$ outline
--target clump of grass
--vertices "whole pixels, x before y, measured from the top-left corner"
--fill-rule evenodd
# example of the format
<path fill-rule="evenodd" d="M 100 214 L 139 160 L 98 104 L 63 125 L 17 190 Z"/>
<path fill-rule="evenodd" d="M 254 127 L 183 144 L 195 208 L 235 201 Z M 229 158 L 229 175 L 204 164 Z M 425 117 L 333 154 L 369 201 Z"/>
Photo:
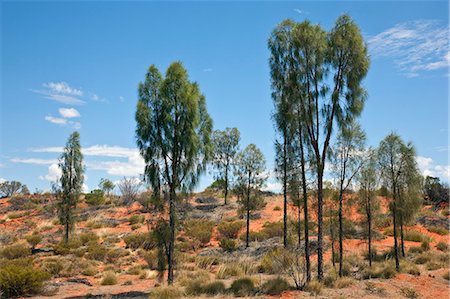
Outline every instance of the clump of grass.
<path fill-rule="evenodd" d="M 281 211 L 281 207 L 277 206 L 276 205 L 273 209 L 273 211 Z"/>
<path fill-rule="evenodd" d="M 283 292 L 290 289 L 290 286 L 288 282 L 284 279 L 280 277 L 276 277 L 278 278 L 271 279 L 262 284 L 261 289 L 262 292 L 269 295 L 279 295 Z"/>
<path fill-rule="evenodd" d="M 324 285 L 320 282 L 315 280 L 314 281 L 310 281 L 306 286 L 306 291 L 310 292 L 312 295 L 317 296 L 321 294 L 323 290 Z"/>
<path fill-rule="evenodd" d="M 209 243 L 212 236 L 212 232 L 214 225 L 215 224 L 211 221 L 207 221 L 198 219 L 193 219 L 195 220 L 190 220 L 185 223 L 185 231 L 186 235 L 198 241 L 203 245 L 205 245 Z"/>
<path fill-rule="evenodd" d="M 363 278 L 365 279 L 378 278 L 384 278 L 386 279 L 394 277 L 396 272 L 395 273 L 395 268 L 393 264 L 387 261 L 382 263 L 372 265 L 372 268 L 368 268 L 364 269 L 363 274 Z"/>
<path fill-rule="evenodd" d="M 427 251 L 431 249 L 430 248 L 429 241 L 422 241 L 421 244 L 421 248 L 423 251 Z"/>
<path fill-rule="evenodd" d="M 407 298 L 413 299 L 418 298 L 419 298 L 419 296 L 415 289 L 407 287 L 402 287 L 401 289 L 401 293 Z"/>
<path fill-rule="evenodd" d="M 224 221 L 219 224 L 217 228 L 219 233 L 222 237 L 222 238 L 235 239 L 237 238 L 240 231 L 244 226 L 244 222 L 242 221 Z"/>
<path fill-rule="evenodd" d="M 29 245 L 33 248 L 35 248 L 42 240 L 42 236 L 37 233 L 33 233 L 33 234 L 26 236 L 25 238 Z"/>
<path fill-rule="evenodd" d="M 450 271 L 446 271 L 442 276 L 445 280 L 450 280 Z"/>
<path fill-rule="evenodd" d="M 31 249 L 24 243 L 16 243 L 11 245 L 3 247 L 3 248 L 0 252 L 0 256 L 7 259 L 16 259 L 26 257 L 31 255 Z"/>
<path fill-rule="evenodd" d="M 239 297 L 250 296 L 257 292 L 256 291 L 253 281 L 249 278 L 248 277 L 244 277 L 233 281 L 230 287 L 230 291 L 236 296 Z"/>
<path fill-rule="evenodd" d="M 235 250 L 236 248 L 236 240 L 226 238 L 222 238 L 220 241 L 219 246 L 226 252 L 231 252 Z"/>
<path fill-rule="evenodd" d="M 443 268 L 445 266 L 440 263 L 434 262 L 435 261 L 431 261 L 426 264 L 426 266 L 427 270 L 431 271 Z"/>
<path fill-rule="evenodd" d="M 430 226 L 429 228 L 428 226 L 428 230 L 431 232 L 441 235 L 447 235 L 449 234 L 449 230 L 445 228 L 441 227 L 434 226 Z"/>
<path fill-rule="evenodd" d="M 430 261 L 431 259 L 429 254 L 423 253 L 419 255 L 415 258 L 415 263 L 418 264 L 424 264 Z"/>
<path fill-rule="evenodd" d="M 442 241 L 436 244 L 436 248 L 441 251 L 446 252 L 449 250 L 449 246 L 446 242 L 442 242 Z"/>
<path fill-rule="evenodd" d="M 129 219 L 130 225 L 140 224 L 144 223 L 145 219 L 145 216 L 143 215 L 131 215 Z"/>
<path fill-rule="evenodd" d="M 101 281 L 101 285 L 114 285 L 118 283 L 116 274 L 112 271 L 108 271 L 106 272 L 105 272 Z"/>
<path fill-rule="evenodd" d="M 348 277 L 342 277 L 338 279 L 337 279 L 334 285 L 337 288 L 342 289 L 340 288 L 345 288 L 353 284 L 354 282 L 354 280 L 352 278 Z"/>
<path fill-rule="evenodd" d="M 381 287 L 377 287 L 375 284 L 375 283 L 369 281 L 365 283 L 366 287 L 365 286 L 366 291 L 367 291 L 372 294 L 378 294 L 376 295 L 384 296 L 386 292 L 386 290 L 385 289 Z"/>
<path fill-rule="evenodd" d="M 432 239 L 428 236 L 417 231 L 411 230 L 407 230 L 409 231 L 404 231 L 404 240 L 408 241 L 419 242 L 428 241 L 428 243 Z M 393 236 L 393 228 L 391 227 L 385 229 L 384 234 L 388 236 Z"/>
<path fill-rule="evenodd" d="M 175 299 L 182 298 L 183 296 L 183 292 L 177 287 L 173 286 L 169 286 L 165 287 L 160 286 L 152 289 L 149 295 L 149 298 L 162 299 Z"/>
<path fill-rule="evenodd" d="M 219 264 L 220 260 L 218 257 L 214 256 L 198 256 L 196 259 L 196 264 L 199 268 L 204 269 L 210 269 L 211 267 Z"/>

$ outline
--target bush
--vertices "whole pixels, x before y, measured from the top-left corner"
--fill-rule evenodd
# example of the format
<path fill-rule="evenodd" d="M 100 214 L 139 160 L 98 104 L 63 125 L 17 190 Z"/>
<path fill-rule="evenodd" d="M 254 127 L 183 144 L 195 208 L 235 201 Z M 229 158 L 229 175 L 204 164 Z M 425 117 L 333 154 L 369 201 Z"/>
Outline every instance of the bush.
<path fill-rule="evenodd" d="M 404 240 L 408 241 L 419 242 L 428 241 L 428 243 L 431 239 L 430 237 L 426 235 L 416 231 L 412 230 L 407 230 L 409 231 L 404 231 Z M 393 236 L 393 228 L 391 227 L 385 229 L 384 234 L 388 236 Z M 398 236 L 400 236 L 400 231 L 398 231 Z"/>
<path fill-rule="evenodd" d="M 134 231 L 140 228 L 141 228 L 141 224 L 132 224 L 131 226 L 131 230 Z"/>
<path fill-rule="evenodd" d="M 91 266 L 87 266 L 89 267 L 84 268 L 81 273 L 82 275 L 89 276 L 95 276 L 98 272 L 99 271 L 95 268 L 97 267 Z"/>
<path fill-rule="evenodd" d="M 86 232 L 84 233 L 80 233 L 78 237 L 81 243 L 81 245 L 86 245 L 91 242 L 97 242 L 99 238 L 94 232 Z"/>
<path fill-rule="evenodd" d="M 149 298 L 162 299 L 176 299 L 181 298 L 183 297 L 183 293 L 179 288 L 172 286 L 169 286 L 165 287 L 156 287 L 152 289 L 149 295 Z"/>
<path fill-rule="evenodd" d="M 198 219 L 193 219 L 195 220 L 190 220 L 185 223 L 185 231 L 186 235 L 194 239 L 199 241 L 202 245 L 206 245 L 210 240 L 212 235 L 212 231 L 214 227 L 214 222 Z"/>
<path fill-rule="evenodd" d="M 81 242 L 79 238 L 71 238 L 67 243 L 63 241 L 62 241 L 56 245 L 55 245 L 54 249 L 56 254 L 65 255 L 70 253 L 74 251 L 80 247 L 81 246 L 82 246 Z"/>
<path fill-rule="evenodd" d="M 156 243 L 153 237 L 148 233 L 133 233 L 124 237 L 123 239 L 126 244 L 126 248 L 136 249 L 140 248 L 147 249 L 145 250 L 153 249 L 156 245 Z"/>
<path fill-rule="evenodd" d="M 32 248 L 34 248 L 42 241 L 42 237 L 38 234 L 33 234 L 25 237 L 26 241 L 29 243 Z"/>
<path fill-rule="evenodd" d="M 446 228 L 434 226 L 430 226 L 432 227 L 428 227 L 428 230 L 431 232 L 441 235 L 448 235 L 449 233 L 449 232 Z"/>
<path fill-rule="evenodd" d="M 53 276 L 57 276 L 63 270 L 64 266 L 64 265 L 61 260 L 54 258 L 51 258 L 44 260 L 42 264 L 42 269 L 48 273 Z"/>
<path fill-rule="evenodd" d="M 199 268 L 203 269 L 207 269 L 214 265 L 218 265 L 219 263 L 219 258 L 215 256 L 197 256 L 196 259 L 196 264 Z"/>
<path fill-rule="evenodd" d="M 281 222 L 265 222 L 263 225 L 262 230 L 262 234 L 263 232 L 266 236 L 267 234 L 267 238 L 279 237 L 283 236 L 283 223 Z"/>
<path fill-rule="evenodd" d="M 420 276 L 421 273 L 420 272 L 419 268 L 414 264 L 405 260 L 403 260 L 400 265 L 402 272 L 403 272 L 416 276 Z"/>
<path fill-rule="evenodd" d="M 150 270 L 157 270 L 158 268 L 158 255 L 156 250 L 153 250 L 149 251 L 141 251 L 141 255 L 142 257 L 146 262 Z"/>
<path fill-rule="evenodd" d="M 205 294 L 210 295 L 216 295 L 220 294 L 225 293 L 225 286 L 223 282 L 219 281 L 212 281 L 214 282 L 206 283 L 202 288 L 203 290 L 201 291 Z"/>
<path fill-rule="evenodd" d="M 88 246 L 87 251 L 87 258 L 90 259 L 99 261 L 103 261 L 105 258 L 107 253 L 107 249 L 102 245 L 94 243 L 92 243 Z"/>
<path fill-rule="evenodd" d="M 321 294 L 323 289 L 323 285 L 321 282 L 317 281 L 310 281 L 306 286 L 306 290 L 315 296 L 317 296 Z"/>
<path fill-rule="evenodd" d="M 38 294 L 42 289 L 44 282 L 50 278 L 50 275 L 46 272 L 29 265 L 29 261 L 19 260 L 8 262 L 0 267 L 0 290 L 4 293 L 1 294 L 7 298 L 12 297 L 17 297 L 27 295 Z"/>
<path fill-rule="evenodd" d="M 254 294 L 256 290 L 255 289 L 253 281 L 249 278 L 245 277 L 233 281 L 230 287 L 230 291 L 236 296 L 238 297 L 242 297 L 249 296 Z"/>
<path fill-rule="evenodd" d="M 354 282 L 355 281 L 351 278 L 347 277 L 342 277 L 338 279 L 337 279 L 334 285 L 338 288 L 341 289 L 341 288 L 345 288 L 353 284 Z"/>
<path fill-rule="evenodd" d="M 143 215 L 132 215 L 129 219 L 130 224 L 132 225 L 142 223 L 140 224 L 144 223 L 145 219 L 145 216 Z"/>
<path fill-rule="evenodd" d="M 236 248 L 236 241 L 232 239 L 224 238 L 222 239 L 221 239 L 219 244 L 222 249 L 227 252 L 231 252 L 235 250 Z"/>
<path fill-rule="evenodd" d="M 446 242 L 442 242 L 442 241 L 438 243 L 437 242 L 436 248 L 441 251 L 446 252 L 449 250 L 449 246 Z"/>
<path fill-rule="evenodd" d="M 426 266 L 427 270 L 431 271 L 443 268 L 444 266 L 442 264 L 434 262 L 435 261 L 431 261 L 426 264 Z"/>
<path fill-rule="evenodd" d="M 242 221 L 234 221 L 232 222 L 223 222 L 218 225 L 218 231 L 223 238 L 233 239 L 237 238 L 240 231 L 244 226 L 244 222 Z"/>
<path fill-rule="evenodd" d="M 414 254 L 418 253 L 422 253 L 424 251 L 421 247 L 417 246 L 413 246 L 409 248 L 408 252 Z"/>
<path fill-rule="evenodd" d="M 404 297 L 412 299 L 417 298 L 419 298 L 419 296 L 417 292 L 412 288 L 406 287 L 401 287 L 401 292 L 404 296 Z"/>
<path fill-rule="evenodd" d="M 395 268 L 393 264 L 389 262 L 383 262 L 385 263 L 377 264 L 373 264 L 372 268 L 368 268 L 364 269 L 363 274 L 363 278 L 366 279 L 377 278 L 381 278 L 388 279 L 394 277 L 396 273 Z"/>
<path fill-rule="evenodd" d="M 94 189 L 96 190 L 93 190 L 89 193 L 85 195 L 85 202 L 90 205 L 95 206 L 103 205 L 105 202 L 104 194 L 102 190 L 98 189 Z"/>
<path fill-rule="evenodd" d="M 231 277 L 235 277 L 238 276 L 243 275 L 243 271 L 241 267 L 237 264 L 235 263 L 231 263 L 229 264 L 225 264 L 220 266 L 216 274 L 216 277 L 219 279 L 227 279 Z"/>
<path fill-rule="evenodd" d="M 430 246 L 428 241 L 422 241 L 421 245 L 421 249 L 424 251 L 426 251 L 430 250 Z"/>
<path fill-rule="evenodd" d="M 442 276 L 445 280 L 450 280 L 450 271 L 446 271 Z"/>
<path fill-rule="evenodd" d="M 10 259 L 16 259 L 26 257 L 31 255 L 31 249 L 24 243 L 17 243 L 7 246 L 5 246 L 1 251 L 1 255 L 3 258 Z"/>
<path fill-rule="evenodd" d="M 117 277 L 115 273 L 111 271 L 106 271 L 108 272 L 105 272 L 101 281 L 101 285 L 113 285 L 117 284 Z"/>
<path fill-rule="evenodd" d="M 267 280 L 261 287 L 262 292 L 269 295 L 279 295 L 283 292 L 290 289 L 290 286 L 288 282 L 284 279 L 280 277 L 276 277 L 278 278 Z"/>
<path fill-rule="evenodd" d="M 273 209 L 273 211 L 281 211 L 281 207 L 277 206 L 276 205 Z"/>
<path fill-rule="evenodd" d="M 430 261 L 431 259 L 429 255 L 430 254 L 423 253 L 421 254 L 420 255 L 416 257 L 415 262 L 417 264 L 424 264 Z"/>

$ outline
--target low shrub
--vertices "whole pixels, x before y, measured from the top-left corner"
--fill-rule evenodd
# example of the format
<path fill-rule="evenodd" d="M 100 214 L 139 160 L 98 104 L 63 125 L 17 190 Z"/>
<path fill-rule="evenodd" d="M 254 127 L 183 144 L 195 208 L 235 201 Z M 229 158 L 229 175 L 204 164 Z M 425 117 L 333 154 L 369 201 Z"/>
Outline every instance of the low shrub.
<path fill-rule="evenodd" d="M 183 292 L 178 288 L 173 286 L 169 286 L 165 287 L 160 286 L 154 288 L 150 291 L 149 298 L 162 299 L 175 299 L 182 298 L 183 296 Z"/>
<path fill-rule="evenodd" d="M 273 209 L 273 211 L 281 211 L 281 207 L 277 206 L 276 205 Z"/>
<path fill-rule="evenodd" d="M 234 221 L 232 222 L 223 222 L 218 225 L 218 231 L 223 238 L 233 239 L 237 238 L 240 231 L 244 226 L 245 225 L 243 221 Z"/>
<path fill-rule="evenodd" d="M 197 257 L 196 258 L 196 265 L 201 269 L 208 269 L 212 267 L 210 266 L 217 265 L 218 265 L 220 260 L 219 259 L 218 257 L 214 256 L 199 256 Z"/>
<path fill-rule="evenodd" d="M 99 261 L 103 261 L 105 258 L 108 251 L 103 245 L 98 244 L 94 243 L 95 244 L 90 244 L 87 248 L 87 258 L 90 259 Z"/>
<path fill-rule="evenodd" d="M 105 256 L 106 261 L 110 263 L 111 263 L 117 260 L 118 259 L 129 255 L 131 253 L 127 250 L 119 247 L 108 249 Z M 102 246 L 104 247 L 103 244 Z"/>
<path fill-rule="evenodd" d="M 431 261 L 426 264 L 426 266 L 427 270 L 431 271 L 443 268 L 444 266 L 443 264 L 432 261 Z"/>
<path fill-rule="evenodd" d="M 82 246 L 86 245 L 91 242 L 96 242 L 100 239 L 99 238 L 94 232 L 86 232 L 78 234 L 78 237 L 80 241 Z"/>
<path fill-rule="evenodd" d="M 394 277 L 396 273 L 395 268 L 393 264 L 389 262 L 383 262 L 385 263 L 377 264 L 373 264 L 371 268 L 366 268 L 364 269 L 362 274 L 364 279 L 378 278 L 382 278 L 387 279 Z"/>
<path fill-rule="evenodd" d="M 63 270 L 64 266 L 63 262 L 59 259 L 55 258 L 49 258 L 45 260 L 44 260 L 42 264 L 42 269 L 48 273 L 53 276 L 58 276 L 61 271 Z"/>
<path fill-rule="evenodd" d="M 31 255 L 31 249 L 24 243 L 17 243 L 7 246 L 5 246 L 0 252 L 1 257 L 8 259 L 16 259 L 26 257 Z"/>
<path fill-rule="evenodd" d="M 215 281 L 207 283 L 202 287 L 202 293 L 213 296 L 213 295 L 224 294 L 226 289 L 224 283 L 220 281 Z"/>
<path fill-rule="evenodd" d="M 139 229 L 140 227 L 141 229 L 141 224 L 132 224 L 131 226 L 131 230 L 134 231 Z"/>
<path fill-rule="evenodd" d="M 312 295 L 317 296 L 321 294 L 323 289 L 323 285 L 321 282 L 314 280 L 315 281 L 310 281 L 306 286 L 306 291 L 310 292 Z"/>
<path fill-rule="evenodd" d="M 429 254 L 423 253 L 419 255 L 415 258 L 414 262 L 417 264 L 424 264 L 430 261 L 431 259 Z"/>
<path fill-rule="evenodd" d="M 91 265 L 92 266 L 89 266 L 85 268 L 84 267 L 81 273 L 82 275 L 91 276 L 95 276 L 98 272 L 97 268 Z"/>
<path fill-rule="evenodd" d="M 130 225 L 139 224 L 140 224 L 144 223 L 145 219 L 145 216 L 143 215 L 132 215 L 129 219 Z"/>
<path fill-rule="evenodd" d="M 411 299 L 419 298 L 419 294 L 417 293 L 415 289 L 407 287 L 401 287 L 401 293 L 402 293 L 404 297 Z"/>
<path fill-rule="evenodd" d="M 417 246 L 413 246 L 409 248 L 408 252 L 412 254 L 422 253 L 424 251 L 421 247 Z"/>
<path fill-rule="evenodd" d="M 441 251 L 446 252 L 449 250 L 449 247 L 448 243 L 444 242 L 440 241 L 442 242 L 440 242 L 436 244 L 436 248 Z"/>
<path fill-rule="evenodd" d="M 103 191 L 99 189 L 94 189 L 96 190 L 93 190 L 89 193 L 85 195 L 85 202 L 90 205 L 95 206 L 103 205 L 105 203 L 105 199 Z"/>
<path fill-rule="evenodd" d="M 348 277 L 342 277 L 338 279 L 337 279 L 334 285 L 337 288 L 342 289 L 340 288 L 345 288 L 353 284 L 354 282 L 354 280 L 352 278 Z"/>
<path fill-rule="evenodd" d="M 235 263 L 228 263 L 230 264 L 225 264 L 220 266 L 216 274 L 216 277 L 219 279 L 227 279 L 231 277 L 234 277 L 243 275 L 243 271 L 241 267 Z"/>
<path fill-rule="evenodd" d="M 427 229 L 431 232 L 441 235 L 447 235 L 449 234 L 449 230 L 443 227 L 432 226 L 428 227 L 429 228 Z"/>
<path fill-rule="evenodd" d="M 235 250 L 236 248 L 236 240 L 226 238 L 222 238 L 220 241 L 219 245 L 223 250 L 227 252 L 231 252 Z"/>
<path fill-rule="evenodd" d="M 431 238 L 428 236 L 417 231 L 411 230 L 406 230 L 408 231 L 404 231 L 404 240 L 409 241 L 417 242 L 430 241 Z M 388 236 L 393 236 L 393 228 L 391 227 L 385 229 L 384 234 Z M 399 236 L 400 236 L 400 232 L 398 231 Z"/>
<path fill-rule="evenodd" d="M 148 265 L 149 269 L 153 270 L 157 270 L 158 268 L 158 255 L 156 250 L 151 250 L 149 251 L 141 251 L 140 253 L 142 257 Z"/>
<path fill-rule="evenodd" d="M 62 240 L 61 242 L 56 245 L 55 245 L 54 249 L 56 254 L 65 255 L 71 253 L 75 250 L 79 248 L 82 246 L 81 242 L 79 238 L 71 238 L 66 244 L 66 242 Z"/>
<path fill-rule="evenodd" d="M 42 241 L 42 237 L 39 234 L 35 233 L 30 235 L 29 235 L 25 237 L 26 240 L 31 247 L 34 248 Z"/>
<path fill-rule="evenodd" d="M 266 222 L 263 224 L 262 231 L 266 236 L 267 234 L 267 238 L 279 237 L 283 236 L 283 223 L 281 222 Z"/>
<path fill-rule="evenodd" d="M 423 251 L 427 251 L 430 250 L 430 246 L 428 241 L 422 241 L 421 244 L 421 248 Z"/>
<path fill-rule="evenodd" d="M 280 277 L 276 277 L 278 278 L 271 279 L 262 284 L 261 289 L 262 292 L 269 295 L 279 295 L 283 292 L 290 289 L 290 286 L 288 282 L 284 279 Z"/>
<path fill-rule="evenodd" d="M 100 283 L 102 285 L 113 285 L 117 284 L 117 278 L 116 274 L 112 271 L 109 271 L 105 272 L 102 279 Z"/>
<path fill-rule="evenodd" d="M 214 227 L 214 223 L 211 221 L 204 220 L 200 219 L 194 219 L 186 222 L 184 226 L 185 231 L 186 235 L 194 239 L 199 241 L 202 245 L 205 245 L 209 243 L 212 236 L 212 231 Z"/>
<path fill-rule="evenodd" d="M 249 278 L 245 277 L 233 281 L 230 287 L 230 290 L 235 296 L 240 297 L 250 296 L 257 292 L 256 291 L 253 281 Z"/>
<path fill-rule="evenodd" d="M 148 233 L 131 233 L 124 237 L 123 239 L 126 244 L 126 248 L 136 249 L 141 248 L 148 250 L 152 249 L 156 246 L 156 242 L 152 235 Z"/>
<path fill-rule="evenodd" d="M 29 264 L 29 261 L 23 260 L 16 260 L 14 261 L 10 261 L 4 264 L 0 268 L 0 290 L 6 298 L 37 294 L 42 290 L 45 281 L 46 281 L 50 278 L 50 274 Z"/>
<path fill-rule="evenodd" d="M 450 280 L 450 271 L 446 271 L 442 276 L 445 280 Z"/>

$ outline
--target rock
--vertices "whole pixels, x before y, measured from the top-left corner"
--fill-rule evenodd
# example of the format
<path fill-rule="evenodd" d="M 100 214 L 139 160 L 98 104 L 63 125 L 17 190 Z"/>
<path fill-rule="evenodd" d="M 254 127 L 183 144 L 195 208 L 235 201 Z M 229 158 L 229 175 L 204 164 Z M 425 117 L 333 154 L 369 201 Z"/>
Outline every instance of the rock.
<path fill-rule="evenodd" d="M 92 284 L 88 279 L 84 278 L 73 277 L 75 278 L 70 278 L 66 280 L 66 282 L 73 283 L 75 283 L 84 284 L 88 286 L 92 286 Z"/>

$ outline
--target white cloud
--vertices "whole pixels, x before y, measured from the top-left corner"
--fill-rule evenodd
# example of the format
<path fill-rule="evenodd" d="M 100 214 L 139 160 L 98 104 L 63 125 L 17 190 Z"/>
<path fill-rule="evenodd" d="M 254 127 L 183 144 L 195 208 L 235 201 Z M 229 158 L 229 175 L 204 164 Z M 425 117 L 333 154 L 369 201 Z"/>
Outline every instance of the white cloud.
<path fill-rule="evenodd" d="M 119 96 L 119 100 L 120 102 L 124 102 L 124 100 L 125 100 L 123 96 Z"/>
<path fill-rule="evenodd" d="M 4 178 L 0 178 L 0 183 L 2 183 L 6 181 Z"/>
<path fill-rule="evenodd" d="M 82 188 L 82 192 L 84 193 L 88 193 L 90 190 L 87 184 L 85 183 L 83 183 Z"/>
<path fill-rule="evenodd" d="M 47 165 L 59 163 L 57 159 L 48 159 L 30 158 L 24 158 L 26 159 L 18 158 L 12 158 L 10 161 L 14 163 L 34 164 L 39 165 Z"/>
<path fill-rule="evenodd" d="M 106 100 L 106 99 L 101 97 L 94 93 L 90 93 L 90 99 L 94 101 L 101 102 L 105 102 Z"/>
<path fill-rule="evenodd" d="M 47 99 L 53 100 L 58 102 L 70 105 L 80 105 L 86 102 L 80 99 L 83 95 L 82 90 L 70 87 L 68 83 L 64 82 L 48 82 L 41 85 L 45 88 L 40 90 L 36 90 L 32 89 L 31 91 L 42 95 Z"/>
<path fill-rule="evenodd" d="M 46 116 L 45 119 L 46 120 L 52 123 L 60 125 L 65 125 L 67 124 L 67 120 L 63 118 L 61 118 L 50 116 Z"/>
<path fill-rule="evenodd" d="M 294 9 L 294 11 L 300 14 L 309 14 L 309 12 L 300 10 L 301 9 Z"/>
<path fill-rule="evenodd" d="M 428 157 L 418 156 L 416 159 L 420 171 L 421 171 L 422 175 L 427 176 L 440 177 L 438 178 L 444 179 L 448 181 L 450 178 L 450 165 L 440 165 L 436 163 L 433 159 Z"/>
<path fill-rule="evenodd" d="M 203 69 L 203 72 L 211 72 L 214 70 L 211 68 L 207 68 Z"/>
<path fill-rule="evenodd" d="M 450 65 L 449 44 L 449 27 L 434 20 L 420 20 L 418 21 L 412 21 L 398 24 L 368 39 L 369 50 L 373 56 L 386 57 L 392 57 L 398 69 L 408 77 L 416 77 L 422 72 L 446 68 Z"/>
<path fill-rule="evenodd" d="M 51 182 L 55 182 L 58 181 L 62 174 L 62 172 L 58 165 L 58 164 L 54 163 L 56 164 L 51 164 L 48 168 L 48 173 L 44 176 L 40 176 L 38 177 L 42 180 L 46 180 Z"/>
<path fill-rule="evenodd" d="M 77 109 L 71 108 L 61 108 L 58 110 L 61 116 L 65 118 L 74 118 L 82 116 L 80 114 Z"/>
<path fill-rule="evenodd" d="M 73 88 L 69 86 L 66 82 L 50 82 L 48 83 L 44 83 L 43 86 L 47 88 L 54 93 L 71 95 L 76 96 L 82 96 L 83 94 L 82 90 Z"/>

